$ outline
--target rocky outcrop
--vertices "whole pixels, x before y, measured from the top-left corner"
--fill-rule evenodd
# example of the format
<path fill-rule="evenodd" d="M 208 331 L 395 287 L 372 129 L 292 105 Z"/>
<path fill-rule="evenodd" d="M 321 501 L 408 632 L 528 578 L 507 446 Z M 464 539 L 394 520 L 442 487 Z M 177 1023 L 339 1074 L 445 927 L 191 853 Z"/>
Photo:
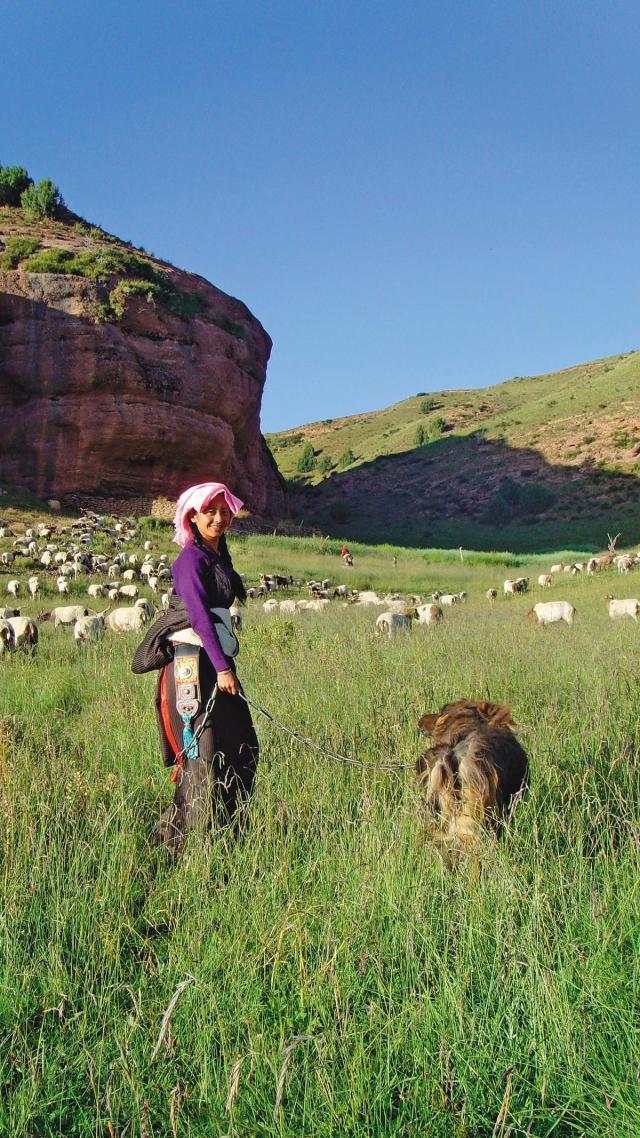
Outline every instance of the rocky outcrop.
<path fill-rule="evenodd" d="M 52 272 L 28 272 L 28 260 L 0 275 L 0 479 L 43 497 L 66 502 L 144 503 L 149 510 L 156 498 L 174 498 L 185 486 L 212 478 L 227 481 L 255 515 L 279 518 L 285 511 L 285 486 L 261 434 L 259 415 L 272 340 L 246 307 L 201 278 L 149 259 L 169 279 L 173 297 L 180 298 L 182 309 L 197 309 L 197 315 L 177 315 L 150 290 L 120 295 L 117 315 L 108 305 L 118 278 L 101 280 Z M 47 245 L 73 247 L 73 231 L 50 237 Z M 0 209 L 0 250 L 3 235 Z"/>

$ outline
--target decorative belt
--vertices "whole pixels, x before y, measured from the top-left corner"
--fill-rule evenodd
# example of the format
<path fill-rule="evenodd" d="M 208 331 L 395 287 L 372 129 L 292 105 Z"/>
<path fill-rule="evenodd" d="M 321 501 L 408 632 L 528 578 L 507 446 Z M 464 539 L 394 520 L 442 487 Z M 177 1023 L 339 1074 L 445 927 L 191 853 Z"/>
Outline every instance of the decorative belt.
<path fill-rule="evenodd" d="M 174 674 L 176 697 L 176 708 L 183 722 L 183 746 L 185 758 L 195 760 L 199 755 L 198 741 L 194 737 L 193 723 L 201 707 L 199 675 L 199 649 L 191 644 L 175 643 Z"/>

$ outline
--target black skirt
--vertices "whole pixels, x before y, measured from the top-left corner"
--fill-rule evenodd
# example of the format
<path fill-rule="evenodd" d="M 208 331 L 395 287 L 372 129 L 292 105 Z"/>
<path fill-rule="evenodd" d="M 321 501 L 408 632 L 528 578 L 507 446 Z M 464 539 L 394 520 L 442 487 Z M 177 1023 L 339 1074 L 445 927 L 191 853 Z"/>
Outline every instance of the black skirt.
<path fill-rule="evenodd" d="M 156 830 L 156 839 L 176 851 L 181 850 L 186 833 L 205 824 L 242 826 L 242 810 L 252 791 L 257 766 L 259 747 L 249 708 L 242 698 L 218 691 L 211 714 L 198 741 L 198 759 L 191 759 L 184 756 L 176 767 L 174 800 L 163 816 Z M 173 661 L 160 670 L 156 694 L 156 710 L 164 761 L 167 766 L 176 764 L 176 756 L 183 747 L 183 723 L 176 707 Z M 195 733 L 203 722 L 206 705 L 213 691 L 217 675 L 205 651 L 200 648 L 200 710 L 192 725 Z"/>

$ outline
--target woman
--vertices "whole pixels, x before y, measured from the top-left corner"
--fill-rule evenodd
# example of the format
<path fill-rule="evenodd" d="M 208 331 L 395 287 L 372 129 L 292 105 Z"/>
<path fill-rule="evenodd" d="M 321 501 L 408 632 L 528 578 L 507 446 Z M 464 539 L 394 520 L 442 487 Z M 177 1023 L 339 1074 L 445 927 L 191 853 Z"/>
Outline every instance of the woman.
<path fill-rule="evenodd" d="M 174 799 L 155 830 L 157 840 L 176 852 L 182 851 L 185 835 L 212 815 L 217 822 L 240 825 L 242 809 L 252 790 L 258 757 L 258 743 L 248 706 L 239 694 L 241 690 L 232 656 L 234 638 L 227 613 L 235 597 L 243 602 L 247 595 L 239 575 L 234 571 L 225 536 L 242 503 L 223 483 L 212 482 L 191 487 L 179 497 L 174 520 L 174 541 L 183 548 L 173 565 L 174 588 L 168 613 L 155 624 L 136 654 L 137 663 L 144 648 L 164 630 L 164 659 L 176 657 L 161 668 L 156 701 L 163 753 L 168 766 L 173 764 L 186 746 L 188 752 L 177 759 Z M 214 706 L 201 735 L 189 746 L 205 718 L 205 707 L 217 683 Z M 190 701 L 199 695 L 199 708 Z M 135 671 L 147 669 L 134 663 Z M 173 647 L 167 647 L 166 639 L 173 641 Z M 177 648 L 183 642 L 192 647 Z"/>

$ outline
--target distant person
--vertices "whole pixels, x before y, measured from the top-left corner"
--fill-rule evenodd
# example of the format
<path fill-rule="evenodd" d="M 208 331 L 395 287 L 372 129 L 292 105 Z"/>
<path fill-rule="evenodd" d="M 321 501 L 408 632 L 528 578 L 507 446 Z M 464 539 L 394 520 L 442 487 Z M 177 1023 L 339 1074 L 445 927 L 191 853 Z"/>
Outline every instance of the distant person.
<path fill-rule="evenodd" d="M 341 556 L 344 564 L 349 566 L 353 566 L 353 558 L 346 544 L 343 544 L 341 551 Z"/>
<path fill-rule="evenodd" d="M 398 564 L 398 560 L 397 555 L 393 555 L 393 568 L 396 569 Z"/>
<path fill-rule="evenodd" d="M 242 820 L 240 813 L 253 788 L 259 748 L 248 705 L 239 695 L 241 691 L 234 660 L 239 648 L 230 620 L 229 608 L 235 599 L 246 601 L 246 589 L 233 567 L 225 536 L 242 504 L 223 483 L 211 482 L 192 486 L 179 497 L 174 518 L 174 540 L 182 549 L 173 565 L 174 588 L 169 600 L 169 608 L 154 624 L 137 651 L 133 667 L 134 673 L 160 668 L 156 697 L 156 710 L 165 765 L 176 765 L 174 800 L 163 815 L 155 832 L 157 841 L 176 853 L 182 850 L 186 833 L 213 817 L 220 823 L 233 823 L 237 829 Z M 205 708 L 217 683 L 214 706 L 200 738 L 193 739 L 204 720 Z"/>

